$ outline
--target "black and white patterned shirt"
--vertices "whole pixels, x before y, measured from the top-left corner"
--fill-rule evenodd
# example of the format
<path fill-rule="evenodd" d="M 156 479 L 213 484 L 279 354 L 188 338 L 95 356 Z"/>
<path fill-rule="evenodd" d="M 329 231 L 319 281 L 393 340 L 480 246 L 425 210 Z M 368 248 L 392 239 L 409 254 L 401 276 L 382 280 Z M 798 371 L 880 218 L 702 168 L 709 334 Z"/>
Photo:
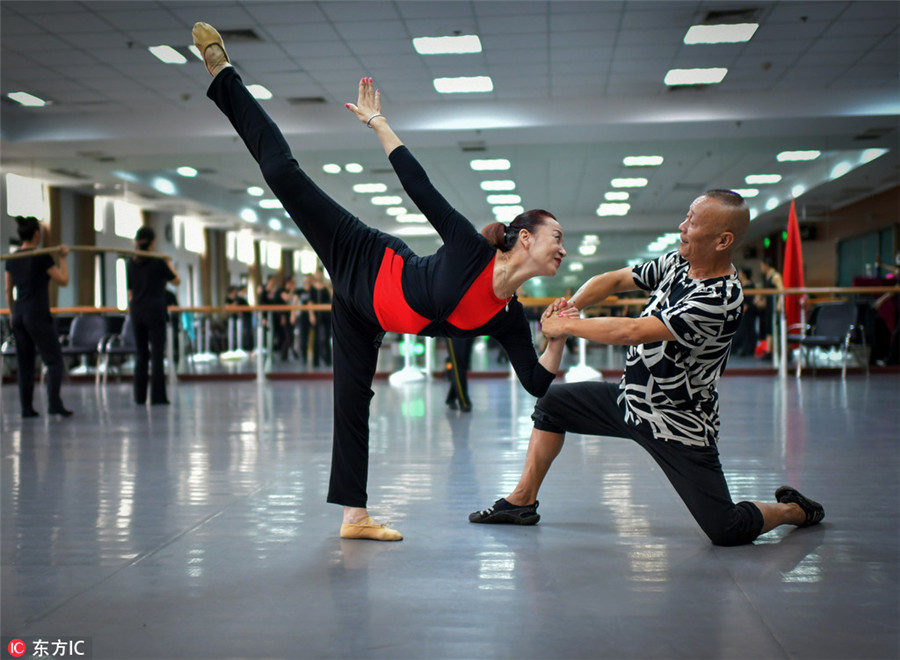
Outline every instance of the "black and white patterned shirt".
<path fill-rule="evenodd" d="M 692 279 L 687 276 L 691 265 L 675 251 L 633 268 L 633 279 L 639 287 L 650 292 L 650 297 L 640 317 L 654 316 L 660 319 L 675 337 L 676 341 L 653 342 L 629 347 L 618 399 L 619 405 L 624 407 L 626 421 L 644 429 L 660 440 L 672 440 L 695 446 L 715 445 L 719 428 L 717 382 L 725 367 L 733 336 L 737 330 L 742 312 L 743 294 L 737 275 L 705 279 Z"/>

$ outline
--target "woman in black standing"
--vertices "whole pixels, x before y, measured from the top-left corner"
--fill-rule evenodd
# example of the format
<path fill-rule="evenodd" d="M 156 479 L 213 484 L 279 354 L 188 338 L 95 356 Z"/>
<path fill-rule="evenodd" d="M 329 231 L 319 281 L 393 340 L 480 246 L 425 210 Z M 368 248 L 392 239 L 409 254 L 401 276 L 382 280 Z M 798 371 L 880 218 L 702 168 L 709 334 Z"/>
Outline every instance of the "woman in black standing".
<path fill-rule="evenodd" d="M 164 368 L 167 314 L 166 295 L 166 283 L 170 281 L 177 286 L 181 281 L 169 258 L 135 256 L 129 260 L 127 266 L 127 281 L 131 320 L 133 326 L 137 353 L 133 387 L 135 404 L 146 404 L 148 383 L 150 382 L 150 401 L 151 405 L 168 404 Z M 155 250 L 155 232 L 150 226 L 142 226 L 136 233 L 135 242 L 137 250 L 149 252 Z"/>
<path fill-rule="evenodd" d="M 59 245 L 60 261 L 58 266 L 50 253 L 8 260 L 6 264 L 5 285 L 7 303 L 11 313 L 11 324 L 16 344 L 18 384 L 23 418 L 37 417 L 38 413 L 33 406 L 36 350 L 40 354 L 47 371 L 48 413 L 69 416 L 74 413 L 64 407 L 60 394 L 63 371 L 63 357 L 50 311 L 49 284 L 51 280 L 62 286 L 67 286 L 69 279 L 66 257 L 69 251 L 67 245 Z M 35 249 L 41 242 L 42 233 L 39 221 L 33 217 L 16 216 L 18 234 L 21 241 L 19 252 Z M 13 292 L 14 287 L 18 293 L 14 301 Z"/>

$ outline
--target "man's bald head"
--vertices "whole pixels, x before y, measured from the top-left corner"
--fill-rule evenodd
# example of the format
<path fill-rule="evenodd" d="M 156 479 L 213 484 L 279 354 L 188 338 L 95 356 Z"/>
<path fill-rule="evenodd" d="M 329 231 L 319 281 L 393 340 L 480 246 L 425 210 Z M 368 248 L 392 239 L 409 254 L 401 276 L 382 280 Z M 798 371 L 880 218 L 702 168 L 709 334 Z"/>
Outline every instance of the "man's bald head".
<path fill-rule="evenodd" d="M 742 242 L 749 228 L 750 220 L 749 209 L 743 197 L 734 191 L 721 189 L 714 189 L 703 193 L 707 198 L 717 201 L 722 210 L 719 219 L 721 223 L 720 230 L 730 232 L 734 235 L 734 244 L 735 248 Z"/>

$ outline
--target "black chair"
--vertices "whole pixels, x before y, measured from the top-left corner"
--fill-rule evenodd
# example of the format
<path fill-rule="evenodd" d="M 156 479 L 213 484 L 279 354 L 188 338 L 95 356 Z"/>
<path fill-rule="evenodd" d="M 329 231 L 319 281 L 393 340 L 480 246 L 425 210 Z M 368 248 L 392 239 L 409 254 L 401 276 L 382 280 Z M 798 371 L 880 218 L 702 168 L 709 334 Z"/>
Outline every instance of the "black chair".
<path fill-rule="evenodd" d="M 103 348 L 103 344 L 107 337 L 106 319 L 102 316 L 97 314 L 86 314 L 73 319 L 69 332 L 61 343 L 61 349 L 64 356 L 76 355 L 81 357 L 81 367 L 86 373 L 88 370 L 87 357 L 96 355 L 95 368 L 95 382 L 99 384 L 99 367 L 100 355 Z"/>
<path fill-rule="evenodd" d="M 119 332 L 108 336 L 104 342 L 101 354 L 102 363 L 99 372 L 102 373 L 102 381 L 104 385 L 108 380 L 108 375 L 111 368 L 110 363 L 110 356 L 126 356 L 136 354 L 136 345 L 133 327 L 129 314 L 125 319 Z"/>
<path fill-rule="evenodd" d="M 863 363 L 868 374 L 868 361 L 865 357 L 866 345 L 864 329 L 857 321 L 858 314 L 857 305 L 852 302 L 833 302 L 816 305 L 811 309 L 809 321 L 801 335 L 788 334 L 788 342 L 799 344 L 796 377 L 801 377 L 803 364 L 808 361 L 811 348 L 840 349 L 842 358 L 842 378 L 846 378 L 847 361 L 854 345 L 861 344 L 863 351 Z M 814 374 L 816 365 L 814 359 L 812 363 Z"/>

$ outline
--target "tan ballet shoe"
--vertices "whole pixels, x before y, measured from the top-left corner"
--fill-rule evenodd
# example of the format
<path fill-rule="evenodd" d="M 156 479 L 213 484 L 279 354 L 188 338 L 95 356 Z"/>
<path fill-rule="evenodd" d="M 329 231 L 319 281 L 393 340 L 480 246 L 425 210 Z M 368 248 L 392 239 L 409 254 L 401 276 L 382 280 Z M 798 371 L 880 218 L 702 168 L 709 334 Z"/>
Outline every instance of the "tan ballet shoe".
<path fill-rule="evenodd" d="M 221 36 L 216 29 L 207 23 L 201 22 L 197 22 L 193 27 L 192 32 L 193 42 L 200 52 L 207 68 L 211 75 L 216 76 L 226 64 L 230 64 L 230 60 L 224 48 L 224 44 Z M 207 49 L 216 44 L 221 49 L 221 53 L 215 51 L 207 56 Z"/>
<path fill-rule="evenodd" d="M 396 530 L 389 528 L 383 524 L 377 524 L 372 518 L 367 516 L 358 522 L 354 523 L 345 523 L 341 525 L 340 532 L 340 537 L 347 539 L 365 539 L 381 541 L 399 541 L 403 539 L 402 535 Z"/>

